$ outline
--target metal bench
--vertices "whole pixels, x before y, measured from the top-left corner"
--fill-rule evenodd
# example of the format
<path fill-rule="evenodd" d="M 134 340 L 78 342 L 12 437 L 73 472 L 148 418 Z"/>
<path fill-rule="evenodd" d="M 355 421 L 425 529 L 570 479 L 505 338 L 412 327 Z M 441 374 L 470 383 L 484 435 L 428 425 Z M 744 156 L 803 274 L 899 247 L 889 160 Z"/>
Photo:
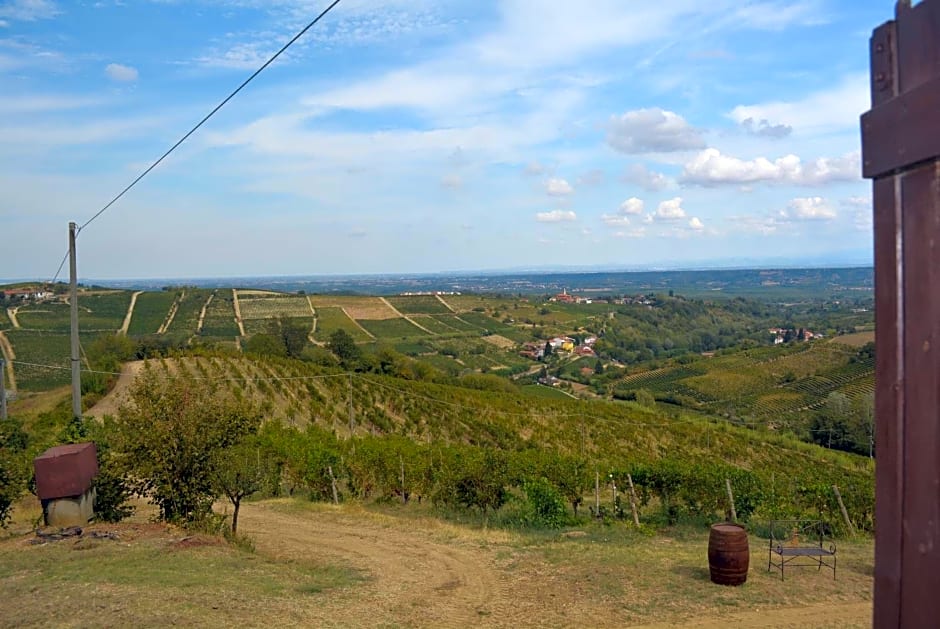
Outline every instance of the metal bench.
<path fill-rule="evenodd" d="M 770 522 L 770 538 L 768 558 L 768 571 L 779 569 L 782 581 L 786 567 L 816 567 L 819 571 L 823 566 L 832 569 L 834 580 L 836 576 L 836 545 L 830 542 L 826 544 L 825 527 L 821 521 L 805 520 L 775 520 Z"/>

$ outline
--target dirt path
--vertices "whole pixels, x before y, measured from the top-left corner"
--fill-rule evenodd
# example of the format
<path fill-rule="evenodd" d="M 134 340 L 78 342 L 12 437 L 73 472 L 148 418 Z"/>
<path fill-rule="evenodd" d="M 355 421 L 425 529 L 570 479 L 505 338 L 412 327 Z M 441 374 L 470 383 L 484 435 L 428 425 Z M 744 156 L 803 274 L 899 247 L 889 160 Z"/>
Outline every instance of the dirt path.
<path fill-rule="evenodd" d="M 436 298 L 449 310 L 453 313 L 454 313 L 458 312 L 452 307 L 438 294 L 435 294 Z"/>
<path fill-rule="evenodd" d="M 13 363 L 16 358 L 16 356 L 12 346 L 4 333 L 0 330 L 0 352 L 6 361 L 6 368 L 8 379 L 10 393 L 16 393 L 17 389 Z M 1 373 L 0 377 L 4 377 Z"/>
<path fill-rule="evenodd" d="M 14 328 L 19 328 L 21 327 L 16 316 L 17 312 L 18 312 L 18 308 L 12 307 L 8 307 L 7 312 L 8 318 L 10 319 L 11 323 Z"/>
<path fill-rule="evenodd" d="M 240 306 L 237 293 L 237 290 L 233 288 L 232 290 L 233 300 L 233 304 L 235 315 L 235 321 L 239 329 L 240 334 L 241 338 L 246 336 L 241 314 L 240 310 Z"/>
<path fill-rule="evenodd" d="M 799 629 L 812 628 L 825 629 L 870 627 L 872 620 L 872 603 L 866 602 L 846 604 L 824 604 L 802 607 L 750 611 L 713 618 L 698 618 L 682 622 L 682 627 L 692 629 L 724 629 L 728 627 L 744 627 L 760 629 Z M 668 623 L 632 625 L 627 629 L 671 629 L 677 625 Z"/>
<path fill-rule="evenodd" d="M 144 291 L 137 291 L 132 294 L 129 306 L 121 327 L 118 331 L 118 334 L 127 335 L 132 318 L 137 299 Z"/>
<path fill-rule="evenodd" d="M 178 310 L 180 302 L 185 298 L 186 294 L 184 290 L 174 301 L 169 310 L 166 318 L 157 331 L 157 334 L 165 334 L 172 323 Z"/>
<path fill-rule="evenodd" d="M 399 317 L 403 318 L 410 323 L 414 325 L 420 329 L 434 336 L 438 335 L 437 333 L 432 331 L 416 322 L 415 320 L 399 311 L 389 302 L 383 296 L 378 298 Z"/>
<path fill-rule="evenodd" d="M 201 332 L 202 330 L 204 319 L 206 315 L 207 309 L 209 305 L 212 301 L 215 295 L 214 291 L 212 294 L 210 294 L 206 302 L 202 307 L 198 321 L 197 328 L 197 334 Z"/>
<path fill-rule="evenodd" d="M 116 415 L 119 407 L 124 400 L 124 394 L 144 366 L 145 361 L 135 361 L 133 362 L 125 363 L 114 387 L 109 393 L 90 409 L 85 412 L 86 416 L 101 418 L 107 415 Z"/>
<path fill-rule="evenodd" d="M 433 532 L 417 527 L 404 528 L 394 522 L 386 523 L 376 514 L 350 514 L 341 509 L 309 511 L 298 509 L 286 501 L 269 501 L 242 506 L 239 530 L 254 539 L 258 552 L 293 561 L 308 557 L 350 565 L 359 570 L 369 579 L 366 583 L 332 595 L 308 620 L 308 626 L 407 626 L 445 627 L 478 625 L 488 617 L 499 618 L 501 625 L 513 612 L 492 553 L 458 542 L 437 540 Z"/>

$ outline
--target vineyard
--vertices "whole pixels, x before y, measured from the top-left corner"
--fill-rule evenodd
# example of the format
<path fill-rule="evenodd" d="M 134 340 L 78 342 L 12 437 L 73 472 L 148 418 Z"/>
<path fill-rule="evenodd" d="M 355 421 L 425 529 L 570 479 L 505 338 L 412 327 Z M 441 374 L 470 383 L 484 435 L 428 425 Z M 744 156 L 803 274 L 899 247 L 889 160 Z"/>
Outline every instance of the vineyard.
<path fill-rule="evenodd" d="M 128 335 L 135 336 L 157 333 L 164 322 L 172 305 L 181 294 L 176 291 L 163 291 L 159 292 L 145 292 L 138 296 L 134 311 L 128 331 Z"/>
<path fill-rule="evenodd" d="M 387 318 L 385 319 L 359 320 L 359 324 L 375 337 L 382 340 L 391 340 L 425 336 L 429 334 L 422 330 L 404 318 Z"/>
<path fill-rule="evenodd" d="M 437 297 L 425 295 L 419 296 L 396 296 L 388 297 L 387 301 L 400 312 L 407 315 L 416 314 L 447 314 L 451 312 Z"/>
<path fill-rule="evenodd" d="M 342 330 L 348 333 L 357 342 L 367 342 L 373 340 L 371 336 L 367 333 L 350 318 L 342 308 L 338 307 L 331 307 L 319 306 L 316 308 L 317 318 L 317 326 L 315 337 L 321 341 L 327 341 L 332 333 L 338 330 Z"/>
<path fill-rule="evenodd" d="M 411 382 L 375 374 L 345 373 L 291 360 L 252 360 L 220 356 L 151 361 L 148 368 L 161 377 L 213 379 L 224 383 L 233 396 L 256 401 L 267 419 L 300 428 L 310 425 L 342 438 L 406 437 L 413 445 L 393 451 L 376 446 L 375 456 L 393 458 L 379 466 L 397 469 L 400 455 L 417 457 L 402 464 L 417 466 L 439 447 L 481 449 L 494 448 L 517 465 L 538 451 L 557 456 L 582 458 L 592 470 L 595 466 L 615 474 L 634 471 L 641 493 L 660 491 L 654 483 L 663 475 L 678 479 L 704 496 L 702 470 L 715 469 L 716 481 L 711 500 L 720 505 L 720 479 L 734 477 L 742 493 L 755 501 L 755 517 L 794 511 L 830 517 L 829 486 L 838 484 L 858 526 L 871 527 L 872 469 L 869 460 L 833 452 L 776 435 L 736 427 L 681 413 L 669 418 L 657 410 L 631 404 L 556 399 L 558 392 L 546 387 L 526 390 L 534 395 L 475 390 L 424 382 Z M 687 509 L 700 508 L 690 496 Z"/>
<path fill-rule="evenodd" d="M 223 337 L 232 338 L 238 336 L 240 332 L 236 322 L 232 295 L 230 291 L 217 291 L 206 309 L 206 314 L 199 335 L 205 337 Z"/>

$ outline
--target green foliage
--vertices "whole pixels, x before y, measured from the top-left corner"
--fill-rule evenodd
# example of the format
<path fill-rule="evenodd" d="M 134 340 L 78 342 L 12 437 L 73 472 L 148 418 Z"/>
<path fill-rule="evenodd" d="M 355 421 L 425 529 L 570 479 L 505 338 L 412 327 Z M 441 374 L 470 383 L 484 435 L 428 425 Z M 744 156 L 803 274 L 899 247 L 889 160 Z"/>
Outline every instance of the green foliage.
<path fill-rule="evenodd" d="M 567 513 L 564 499 L 554 485 L 545 478 L 541 477 L 525 483 L 524 489 L 530 511 L 531 523 L 537 526 L 547 528 L 559 528 L 567 524 Z"/>
<path fill-rule="evenodd" d="M 492 448 L 451 448 L 441 450 L 441 466 L 436 475 L 437 484 L 435 498 L 445 505 L 479 510 L 485 516 L 489 512 L 497 509 L 505 503 L 508 497 L 507 487 L 509 479 L 507 462 L 504 454 Z"/>
<path fill-rule="evenodd" d="M 254 439 L 248 439 L 229 446 L 215 450 L 212 455 L 211 468 L 211 481 L 216 493 L 226 496 L 231 502 L 234 509 L 231 526 L 231 532 L 233 536 L 237 535 L 238 516 L 242 499 L 262 490 L 271 473 L 271 460 L 266 456 L 262 457 L 260 441 Z"/>
<path fill-rule="evenodd" d="M 197 521 L 208 513 L 215 495 L 211 474 L 213 458 L 216 451 L 230 446 L 257 430 L 261 419 L 260 413 L 247 401 L 234 399 L 212 381 L 202 380 L 187 381 L 162 379 L 153 370 L 146 370 L 129 389 L 129 401 L 120 408 L 114 443 L 114 447 L 134 482 L 137 493 L 150 496 L 153 502 L 159 506 L 162 519 L 170 521 Z"/>
<path fill-rule="evenodd" d="M 27 451 L 30 444 L 28 435 L 23 429 L 19 421 L 10 417 L 8 421 L 0 422 L 0 527 L 5 527 L 9 518 L 13 503 L 25 492 L 29 478 L 30 466 Z"/>
<path fill-rule="evenodd" d="M 339 329 L 330 334 L 328 346 L 331 352 L 338 357 L 344 365 L 351 363 L 359 359 L 361 355 L 361 351 L 349 333 L 342 329 Z"/>

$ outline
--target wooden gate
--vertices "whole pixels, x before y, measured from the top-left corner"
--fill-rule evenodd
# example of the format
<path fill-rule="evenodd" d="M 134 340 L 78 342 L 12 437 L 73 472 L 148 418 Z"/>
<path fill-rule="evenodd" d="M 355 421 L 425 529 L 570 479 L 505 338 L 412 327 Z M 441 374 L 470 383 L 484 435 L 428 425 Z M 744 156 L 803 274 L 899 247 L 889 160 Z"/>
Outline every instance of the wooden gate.
<path fill-rule="evenodd" d="M 862 116 L 863 176 L 873 179 L 876 311 L 876 457 L 876 529 L 874 627 L 940 627 L 940 430 L 940 0 L 924 0 L 915 6 L 903 0 L 896 5 L 895 18 L 874 30 L 871 40 L 871 110 Z"/>

